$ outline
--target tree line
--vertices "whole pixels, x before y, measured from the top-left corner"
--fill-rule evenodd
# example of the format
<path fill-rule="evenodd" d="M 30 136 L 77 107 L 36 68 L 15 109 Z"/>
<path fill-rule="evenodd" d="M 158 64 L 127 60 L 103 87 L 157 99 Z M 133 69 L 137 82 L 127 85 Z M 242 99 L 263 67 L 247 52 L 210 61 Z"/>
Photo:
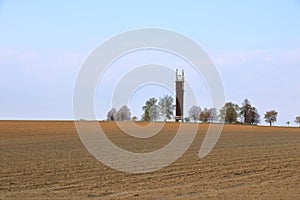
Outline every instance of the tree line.
<path fill-rule="evenodd" d="M 189 114 L 190 118 L 191 119 L 195 122 L 199 121 L 202 122 L 212 122 L 215 120 L 219 120 L 226 123 L 236 123 L 238 122 L 248 124 L 256 124 L 260 123 L 260 116 L 257 109 L 251 105 L 249 100 L 245 99 L 241 106 L 232 102 L 226 102 L 224 106 L 219 110 L 219 114 L 217 113 L 217 109 L 215 108 L 204 108 L 203 110 L 198 106 L 194 106 L 189 110 Z M 237 121 L 239 117 L 240 121 Z"/>
<path fill-rule="evenodd" d="M 168 120 L 173 119 L 175 106 L 173 103 L 174 101 L 173 97 L 169 95 L 163 95 L 165 96 L 159 98 L 159 100 L 154 97 L 153 97 L 146 101 L 144 106 L 142 107 L 143 113 L 141 117 L 141 121 L 156 121 L 161 119 L 164 121 Z M 126 121 L 132 119 L 130 120 L 136 121 L 138 117 L 134 116 L 131 117 L 131 113 L 129 108 L 125 105 L 124 104 L 118 111 L 113 107 L 107 114 L 107 121 Z"/>
<path fill-rule="evenodd" d="M 217 108 L 205 108 L 201 109 L 201 106 L 193 105 L 188 111 L 189 116 L 183 120 L 187 122 L 194 121 L 192 122 L 213 123 L 219 121 L 227 123 L 239 123 L 255 125 L 261 123 L 260 115 L 255 107 L 251 105 L 250 101 L 247 99 L 245 99 L 241 106 L 232 102 L 226 102 L 222 108 L 218 112 Z M 175 106 L 173 97 L 169 95 L 165 95 L 158 99 L 154 97 L 149 98 L 142 107 L 143 113 L 141 117 L 141 121 L 156 121 L 161 120 L 165 121 L 169 120 L 174 119 L 174 112 Z M 118 111 L 113 107 L 107 114 L 107 121 L 126 121 L 131 120 L 135 121 L 139 118 L 135 116 L 131 117 L 131 113 L 129 108 L 124 104 Z M 275 110 L 270 110 L 265 112 L 264 117 L 265 122 L 272 126 L 277 120 L 278 112 Z M 299 124 L 300 128 L 300 116 L 296 116 L 295 123 Z M 287 122 L 288 126 L 291 122 Z"/>

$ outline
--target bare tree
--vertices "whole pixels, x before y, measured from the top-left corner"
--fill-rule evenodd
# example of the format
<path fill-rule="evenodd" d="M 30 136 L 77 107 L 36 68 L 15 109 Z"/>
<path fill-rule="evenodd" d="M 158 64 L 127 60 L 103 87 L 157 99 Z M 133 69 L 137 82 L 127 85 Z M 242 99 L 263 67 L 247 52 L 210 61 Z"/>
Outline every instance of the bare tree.
<path fill-rule="evenodd" d="M 208 110 L 209 114 L 209 121 L 212 123 L 217 120 L 218 120 L 218 112 L 216 108 L 211 108 Z"/>
<path fill-rule="evenodd" d="M 299 124 L 299 128 L 300 126 L 300 116 L 297 116 L 295 120 L 295 123 Z"/>
<path fill-rule="evenodd" d="M 271 127 L 273 123 L 277 121 L 277 114 L 279 113 L 274 110 L 270 110 L 272 111 L 268 111 L 266 112 L 264 117 L 266 122 L 270 124 Z"/>
<path fill-rule="evenodd" d="M 189 116 L 191 120 L 194 120 L 194 122 L 197 122 L 199 119 L 201 111 L 201 108 L 198 106 L 195 105 L 191 107 L 189 111 Z"/>
<path fill-rule="evenodd" d="M 115 121 L 116 120 L 116 116 L 117 112 L 115 108 L 113 107 L 107 114 L 107 121 Z"/>
<path fill-rule="evenodd" d="M 119 121 L 123 121 L 130 120 L 131 118 L 131 113 L 129 108 L 125 105 L 121 107 L 118 111 L 116 115 L 116 120 Z"/>

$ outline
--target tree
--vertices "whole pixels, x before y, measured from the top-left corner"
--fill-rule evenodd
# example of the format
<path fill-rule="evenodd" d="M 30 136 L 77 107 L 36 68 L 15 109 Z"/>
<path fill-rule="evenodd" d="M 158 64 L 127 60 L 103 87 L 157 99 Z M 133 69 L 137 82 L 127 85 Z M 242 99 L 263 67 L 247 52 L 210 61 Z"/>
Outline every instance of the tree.
<path fill-rule="evenodd" d="M 163 95 L 165 96 L 159 98 L 159 102 L 158 105 L 160 113 L 164 121 L 166 121 L 168 119 L 172 119 L 173 115 L 173 112 L 175 108 L 175 105 L 173 104 L 174 100 L 172 96 L 167 95 Z"/>
<path fill-rule="evenodd" d="M 246 98 L 242 104 L 242 107 L 240 107 L 240 115 L 243 117 L 244 123 L 250 123 L 250 114 L 252 106 L 251 105 L 249 100 L 247 99 Z"/>
<path fill-rule="evenodd" d="M 242 102 L 242 107 L 240 109 L 240 115 L 244 116 L 243 117 L 244 123 L 248 123 L 249 121 L 249 113 L 251 109 L 251 105 L 248 99 L 245 99 L 243 103 Z"/>
<path fill-rule="evenodd" d="M 160 116 L 159 109 L 158 105 L 154 105 L 150 107 L 149 112 L 150 121 L 156 121 L 159 117 Z"/>
<path fill-rule="evenodd" d="M 289 128 L 290 122 L 291 121 L 287 121 L 286 123 Z"/>
<path fill-rule="evenodd" d="M 255 107 L 251 107 L 251 108 L 248 114 L 248 123 L 251 124 L 256 124 L 260 123 L 260 115 L 258 113 L 257 109 Z"/>
<path fill-rule="evenodd" d="M 279 113 L 274 110 L 270 110 L 272 111 L 268 111 L 266 112 L 264 117 L 266 122 L 270 124 L 271 127 L 273 123 L 277 121 L 277 114 Z"/>
<path fill-rule="evenodd" d="M 200 119 L 199 118 L 201 112 L 201 108 L 198 106 L 195 105 L 191 107 L 189 111 L 189 116 L 191 120 L 194 120 L 194 122 L 198 122 L 196 121 Z"/>
<path fill-rule="evenodd" d="M 237 121 L 238 113 L 239 108 L 238 105 L 235 104 L 231 102 L 227 102 L 220 110 L 220 116 L 221 120 L 227 123 L 232 123 Z"/>
<path fill-rule="evenodd" d="M 185 117 L 184 121 L 185 119 L 185 122 L 190 122 L 190 118 L 189 117 Z"/>
<path fill-rule="evenodd" d="M 215 108 L 211 108 L 208 110 L 209 114 L 209 121 L 213 123 L 214 121 L 218 120 L 218 116 L 217 109 Z"/>
<path fill-rule="evenodd" d="M 133 121 L 137 121 L 138 120 L 137 116 L 132 116 L 131 119 Z"/>
<path fill-rule="evenodd" d="M 123 121 L 130 120 L 131 118 L 131 113 L 129 108 L 125 105 L 121 107 L 118 111 L 116 115 L 116 120 L 119 121 Z"/>
<path fill-rule="evenodd" d="M 208 122 L 209 118 L 210 118 L 210 114 L 208 109 L 206 108 L 204 108 L 204 110 L 200 112 L 199 120 L 205 123 Z"/>
<path fill-rule="evenodd" d="M 295 120 L 295 123 L 299 124 L 299 128 L 300 126 L 300 116 L 297 116 Z"/>
<path fill-rule="evenodd" d="M 256 108 L 251 106 L 250 101 L 247 99 L 245 99 L 240 108 L 240 113 L 239 113 L 242 118 L 244 122 L 244 123 L 249 124 L 258 124 L 260 121 L 260 116 Z"/>
<path fill-rule="evenodd" d="M 142 118 L 145 121 L 152 121 L 154 116 L 153 113 L 153 112 L 156 113 L 156 108 L 158 111 L 158 108 L 156 104 L 157 103 L 157 99 L 154 97 L 152 98 L 151 98 L 145 102 L 145 104 L 142 108 L 144 112 Z"/>
<path fill-rule="evenodd" d="M 107 114 L 107 121 L 115 121 L 116 120 L 116 116 L 117 112 L 115 108 L 113 107 Z"/>

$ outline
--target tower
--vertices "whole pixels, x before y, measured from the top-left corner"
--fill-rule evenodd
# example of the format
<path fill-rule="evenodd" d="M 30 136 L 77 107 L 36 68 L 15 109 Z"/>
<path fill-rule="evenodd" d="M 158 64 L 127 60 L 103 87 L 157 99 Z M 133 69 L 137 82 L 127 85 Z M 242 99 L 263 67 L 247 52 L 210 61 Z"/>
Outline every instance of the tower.
<path fill-rule="evenodd" d="M 176 88 L 176 112 L 175 121 L 178 122 L 180 121 L 183 122 L 183 115 L 184 91 L 184 73 L 183 69 L 181 74 L 179 74 L 177 68 L 176 70 L 176 78 L 175 82 Z"/>

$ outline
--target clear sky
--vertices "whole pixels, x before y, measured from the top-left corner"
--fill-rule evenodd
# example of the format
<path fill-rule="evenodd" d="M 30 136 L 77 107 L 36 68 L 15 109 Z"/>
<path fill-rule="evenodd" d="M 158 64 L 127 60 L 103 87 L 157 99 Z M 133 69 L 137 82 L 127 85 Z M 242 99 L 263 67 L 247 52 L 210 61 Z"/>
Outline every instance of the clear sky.
<path fill-rule="evenodd" d="M 296 0 L 278 1 L 274 0 L 266 1 L 255 0 L 250 1 L 120 1 L 15 1 L 1 0 L 0 5 L 0 89 L 1 93 L 0 104 L 0 119 L 73 119 L 72 98 L 74 83 L 82 63 L 93 49 L 112 36 L 122 32 L 144 27 L 154 27 L 171 29 L 188 36 L 198 43 L 203 47 L 214 62 L 223 80 L 227 100 L 240 104 L 247 97 L 253 105 L 257 107 L 262 117 L 266 110 L 275 109 L 279 112 L 277 124 L 283 125 L 288 121 L 294 122 L 295 117 L 300 115 L 300 2 Z M 104 119 L 110 106 L 104 103 L 98 114 L 99 118 Z M 135 94 L 140 97 L 139 103 L 143 102 L 148 95 L 138 90 Z M 140 110 L 141 104 L 132 109 L 132 113 L 140 118 Z M 160 88 L 152 88 L 153 91 L 161 91 L 155 96 L 158 97 L 165 91 Z M 210 106 L 204 101 L 200 101 L 200 107 Z M 97 101 L 103 101 L 96 94 Z"/>

